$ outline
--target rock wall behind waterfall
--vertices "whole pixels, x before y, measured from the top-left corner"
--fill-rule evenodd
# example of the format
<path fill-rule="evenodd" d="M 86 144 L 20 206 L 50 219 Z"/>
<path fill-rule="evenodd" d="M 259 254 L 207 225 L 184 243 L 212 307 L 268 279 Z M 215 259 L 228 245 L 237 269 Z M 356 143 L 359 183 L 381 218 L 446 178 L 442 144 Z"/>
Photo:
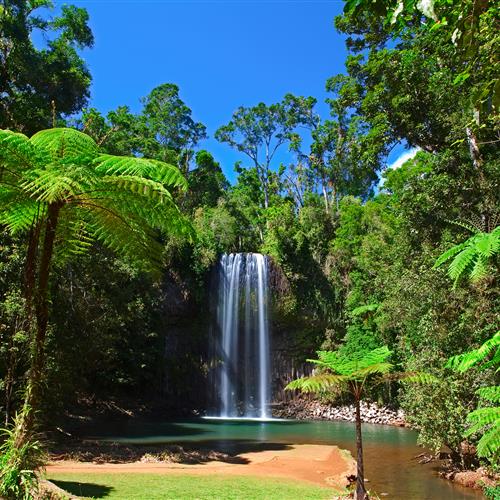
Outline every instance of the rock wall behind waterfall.
<path fill-rule="evenodd" d="M 271 335 L 270 343 L 271 349 L 272 401 L 276 403 L 291 400 L 295 395 L 291 392 L 283 390 L 285 386 L 294 379 L 306 375 L 310 375 L 312 371 L 310 363 L 305 363 L 305 359 L 312 357 L 319 346 L 318 332 L 311 332 L 311 326 L 304 322 L 302 316 L 297 313 L 297 305 L 290 282 L 283 271 L 277 263 L 270 259 L 269 271 L 270 281 L 271 309 L 270 313 Z"/>

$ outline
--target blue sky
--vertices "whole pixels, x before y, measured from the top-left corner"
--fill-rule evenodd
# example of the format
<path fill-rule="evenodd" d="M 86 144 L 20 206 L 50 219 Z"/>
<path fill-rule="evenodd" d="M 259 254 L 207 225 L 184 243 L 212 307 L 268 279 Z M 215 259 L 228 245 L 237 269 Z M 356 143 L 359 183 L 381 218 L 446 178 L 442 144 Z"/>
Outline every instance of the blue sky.
<path fill-rule="evenodd" d="M 207 126 L 210 138 L 200 145 L 212 152 L 230 179 L 234 180 L 233 166 L 242 156 L 214 140 L 213 136 L 217 127 L 228 122 L 233 111 L 240 105 L 250 106 L 262 101 L 268 103 L 277 102 L 288 92 L 314 96 L 320 101 L 319 112 L 327 115 L 325 84 L 327 78 L 344 70 L 345 50 L 343 37 L 336 33 L 333 24 L 334 17 L 343 9 L 343 1 L 298 0 L 280 1 L 214 1 L 190 1 L 70 0 L 67 2 L 57 1 L 56 6 L 69 2 L 86 8 L 90 16 L 90 24 L 95 36 L 95 47 L 83 53 L 93 76 L 91 105 L 105 113 L 121 105 L 129 105 L 133 111 L 140 111 L 139 99 L 159 84 L 169 82 L 179 84 L 181 97 L 193 111 L 193 117 Z M 402 151 L 396 150 L 389 161 L 394 160 Z"/>

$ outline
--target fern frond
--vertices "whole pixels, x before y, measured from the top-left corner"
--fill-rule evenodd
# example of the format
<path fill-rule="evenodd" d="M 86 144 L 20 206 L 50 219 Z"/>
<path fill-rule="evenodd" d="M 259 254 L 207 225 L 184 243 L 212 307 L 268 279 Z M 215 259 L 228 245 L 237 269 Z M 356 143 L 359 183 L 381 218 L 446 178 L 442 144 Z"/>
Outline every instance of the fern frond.
<path fill-rule="evenodd" d="M 488 270 L 491 259 L 500 252 L 500 226 L 498 226 L 488 233 L 476 231 L 472 231 L 476 233 L 464 242 L 451 248 L 442 254 L 436 261 L 433 267 L 435 269 L 451 259 L 448 269 L 448 274 L 454 281 L 454 288 L 462 276 L 467 275 L 470 277 L 471 281 L 476 282 L 484 278 L 488 275 Z"/>
<path fill-rule="evenodd" d="M 357 316 L 362 315 L 368 312 L 372 312 L 377 310 L 380 306 L 380 304 L 372 303 L 374 304 L 369 304 L 358 307 L 352 310 L 351 313 L 352 316 Z"/>
<path fill-rule="evenodd" d="M 361 380 L 373 375 L 384 375 L 388 373 L 393 369 L 394 365 L 390 363 L 384 362 L 379 363 L 375 363 L 368 366 L 359 370 L 353 372 L 352 377 Z"/>
<path fill-rule="evenodd" d="M 334 388 L 339 388 L 345 385 L 348 381 L 348 377 L 340 375 L 330 374 L 320 374 L 307 377 L 302 377 L 291 382 L 284 388 L 287 390 L 299 390 L 306 393 L 316 393 L 328 390 Z"/>
<path fill-rule="evenodd" d="M 67 206 L 63 207 L 57 231 L 56 257 L 55 262 L 60 266 L 64 265 L 67 261 L 72 259 L 77 256 L 87 253 L 91 248 L 94 241 L 91 234 L 87 230 L 86 225 L 79 215 L 77 207 Z"/>
<path fill-rule="evenodd" d="M 477 447 L 477 453 L 479 457 L 488 458 L 497 456 L 500 448 L 500 422 L 497 421 L 491 428 L 486 431 L 478 442 Z"/>
<path fill-rule="evenodd" d="M 433 269 L 435 269 L 441 266 L 441 265 L 460 252 L 467 246 L 467 242 L 465 242 L 458 245 L 454 246 L 446 251 L 438 258 L 433 266 Z"/>
<path fill-rule="evenodd" d="M 124 216 L 124 214 L 105 209 L 104 207 L 95 207 L 89 209 L 86 217 L 87 223 L 86 230 L 91 237 L 101 242 L 104 246 L 149 270 L 160 267 L 161 258 L 163 247 L 158 241 L 155 233 L 152 229 L 146 228 L 138 221 L 135 218 Z"/>
<path fill-rule="evenodd" d="M 307 360 L 321 367 L 328 368 L 331 372 L 340 374 L 352 376 L 353 373 L 358 372 L 373 366 L 377 366 L 384 363 L 392 353 L 386 346 L 367 352 L 355 352 L 348 355 L 344 354 L 339 351 L 318 351 L 318 360 Z M 367 371 L 367 376 L 370 374 Z"/>
<path fill-rule="evenodd" d="M 0 164 L 15 165 L 20 170 L 24 170 L 28 168 L 32 168 L 38 166 L 43 163 L 40 153 L 30 142 L 28 138 L 23 134 L 13 132 L 9 130 L 0 130 Z"/>
<path fill-rule="evenodd" d="M 491 353 L 493 351 L 498 349 L 500 345 L 500 330 L 495 335 L 484 343 L 477 349 L 458 355 L 452 357 L 447 361 L 446 367 L 459 372 L 464 372 L 468 370 L 472 367 L 484 361 Z"/>
<path fill-rule="evenodd" d="M 63 173 L 60 168 L 54 167 L 50 167 L 44 170 L 37 169 L 32 171 L 31 179 L 21 183 L 21 187 L 34 199 L 38 201 L 49 203 L 60 201 L 66 201 L 80 192 L 85 189 L 84 186 L 77 177 L 68 172 L 68 174 Z"/>
<path fill-rule="evenodd" d="M 500 424 L 500 407 L 488 407 L 484 408 L 480 408 L 472 412 L 467 415 L 467 421 L 477 426 L 484 427 L 496 423 Z M 470 435 L 477 431 L 476 426 L 466 432 L 466 436 Z"/>
<path fill-rule="evenodd" d="M 99 172 L 109 176 L 138 176 L 148 178 L 160 182 L 168 187 L 186 189 L 188 183 L 178 168 L 169 164 L 160 161 L 141 158 L 115 156 L 113 155 L 100 155 L 94 161 L 95 169 Z"/>
<path fill-rule="evenodd" d="M 477 250 L 479 255 L 487 259 L 499 252 L 500 244 L 500 232 L 497 227 L 493 232 L 489 233 L 483 233 L 478 236 L 475 246 Z"/>
<path fill-rule="evenodd" d="M 39 205 L 31 200 L 19 200 L 17 203 L 5 206 L 5 204 L 0 210 L 0 225 L 5 225 L 11 234 L 15 235 L 28 230 L 39 215 Z"/>
<path fill-rule="evenodd" d="M 472 224 L 459 220 L 452 220 L 446 219 L 447 221 L 448 222 L 452 224 L 465 229 L 469 231 L 474 234 L 478 233 L 482 230 L 481 229 Z"/>
<path fill-rule="evenodd" d="M 141 196 L 154 198 L 157 202 L 161 203 L 165 201 L 169 203 L 172 201 L 172 195 L 162 184 L 152 180 L 138 176 L 126 175 L 119 176 L 106 176 L 103 178 L 103 182 L 116 185 L 121 190 L 127 190 L 133 193 Z"/>
<path fill-rule="evenodd" d="M 489 387 L 484 387 L 478 390 L 477 393 L 482 399 L 495 403 L 500 402 L 500 386 L 487 386 Z"/>
<path fill-rule="evenodd" d="M 472 282 L 477 282 L 486 277 L 488 273 L 487 266 L 487 259 L 480 254 L 476 259 L 474 265 L 470 271 L 469 276 Z"/>
<path fill-rule="evenodd" d="M 449 266 L 448 271 L 449 276 L 453 279 L 456 284 L 464 272 L 474 261 L 476 255 L 476 251 L 473 246 L 468 246 L 456 255 Z"/>
<path fill-rule="evenodd" d="M 90 162 L 98 153 L 98 147 L 94 140 L 86 134 L 74 129 L 68 128 L 51 128 L 53 129 L 42 130 L 31 137 L 30 142 L 38 148 L 48 154 L 53 161 L 58 162 L 62 160 L 66 163 L 70 163 L 75 159 L 79 161 L 83 158 Z"/>
<path fill-rule="evenodd" d="M 479 457 L 489 458 L 498 456 L 500 446 L 500 407 L 479 408 L 472 412 L 467 416 L 467 420 L 474 425 L 464 433 L 465 438 L 482 431 L 483 435 L 478 442 L 477 447 L 477 453 Z"/>

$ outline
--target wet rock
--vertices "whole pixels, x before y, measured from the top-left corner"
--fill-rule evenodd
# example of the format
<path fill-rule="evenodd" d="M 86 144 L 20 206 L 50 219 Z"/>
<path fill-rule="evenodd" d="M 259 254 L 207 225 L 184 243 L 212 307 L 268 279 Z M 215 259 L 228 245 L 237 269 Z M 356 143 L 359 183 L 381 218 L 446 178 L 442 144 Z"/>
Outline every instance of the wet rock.
<path fill-rule="evenodd" d="M 288 401 L 275 404 L 273 410 L 273 416 L 280 418 L 292 418 L 300 420 L 312 419 L 319 420 L 341 420 L 355 422 L 355 405 L 332 406 L 307 398 L 300 397 Z M 361 420 L 366 423 L 373 423 L 385 425 L 406 426 L 403 411 L 381 406 L 373 402 L 362 402 L 360 406 Z"/>

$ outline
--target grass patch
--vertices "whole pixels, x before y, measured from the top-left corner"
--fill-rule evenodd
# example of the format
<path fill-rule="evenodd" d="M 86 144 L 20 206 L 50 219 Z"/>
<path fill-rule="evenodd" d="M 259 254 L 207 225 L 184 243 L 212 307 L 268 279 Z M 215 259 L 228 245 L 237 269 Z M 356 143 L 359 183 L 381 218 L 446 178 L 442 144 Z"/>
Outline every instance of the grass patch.
<path fill-rule="evenodd" d="M 50 473 L 48 479 L 70 493 L 78 496 L 97 499 L 158 500 L 264 500 L 287 500 L 292 499 L 309 500 L 321 500 L 331 498 L 334 492 L 331 488 L 292 482 L 280 479 L 240 476 L 201 476 L 173 474 L 166 475 L 158 474 L 130 473 L 125 474 L 117 473 L 108 474 L 104 473 Z"/>

